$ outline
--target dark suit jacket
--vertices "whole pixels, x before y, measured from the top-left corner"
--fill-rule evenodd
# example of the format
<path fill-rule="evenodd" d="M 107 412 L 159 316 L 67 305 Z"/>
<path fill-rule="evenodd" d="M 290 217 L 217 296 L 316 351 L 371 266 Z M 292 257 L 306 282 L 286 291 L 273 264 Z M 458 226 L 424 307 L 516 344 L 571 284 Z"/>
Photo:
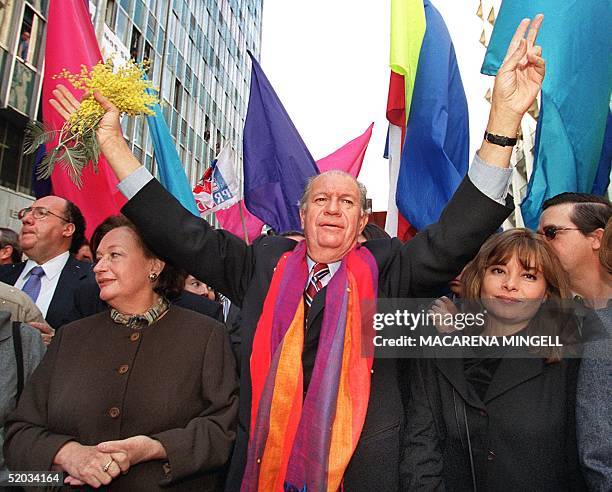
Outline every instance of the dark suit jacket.
<path fill-rule="evenodd" d="M 407 410 L 408 419 L 402 463 L 402 480 L 405 490 L 431 490 L 464 491 L 473 490 L 473 477 L 471 472 L 470 449 L 473 461 L 477 490 L 488 491 L 522 490 L 535 491 L 573 491 L 586 490 L 578 462 L 575 414 L 578 359 L 569 359 L 550 364 L 539 358 L 502 358 L 482 401 L 464 375 L 463 358 L 414 360 L 411 378 L 411 392 Z"/>
<path fill-rule="evenodd" d="M 153 179 L 121 210 L 137 225 L 149 247 L 154 251 L 226 295 L 241 308 L 241 377 L 238 434 L 229 474 L 227 490 L 239 490 L 245 465 L 250 423 L 251 396 L 250 357 L 254 333 L 276 264 L 283 253 L 293 249 L 297 242 L 283 237 L 262 236 L 250 246 L 226 231 L 213 229 L 204 221 L 188 212 Z M 426 229 L 405 245 L 396 239 L 370 241 L 365 246 L 373 253 L 379 268 L 379 297 L 425 297 L 436 294 L 440 286 L 452 279 L 475 254 L 480 246 L 500 225 L 512 209 L 498 204 L 484 195 L 466 178 L 447 207 L 439 222 Z M 401 398 L 396 361 L 391 359 L 375 359 L 373 367 L 371 390 L 366 418 L 359 442 L 345 475 L 344 486 L 347 491 L 397 490 L 399 486 L 400 437 L 404 424 L 404 409 Z M 315 298 L 306 320 L 307 328 L 303 355 L 305 384 L 309 381 L 323 316 L 324 289 Z"/>
<path fill-rule="evenodd" d="M 89 279 L 93 278 L 92 266 L 91 263 L 83 262 L 76 260 L 71 254 L 61 273 L 45 319 L 49 325 L 55 329 L 62 327 L 60 326 L 79 318 L 75 314 L 75 294 L 84 284 Z M 25 267 L 26 262 L 22 262 L 16 264 L 0 266 L 0 281 L 14 285 Z"/>
<path fill-rule="evenodd" d="M 84 318 L 109 309 L 108 305 L 99 298 L 100 290 L 93 276 L 83 284 L 83 285 L 75 294 L 75 317 L 71 321 Z M 221 304 L 215 302 L 184 290 L 179 296 L 171 301 L 171 303 L 181 307 L 210 317 L 218 321 L 223 322 L 223 310 Z"/>

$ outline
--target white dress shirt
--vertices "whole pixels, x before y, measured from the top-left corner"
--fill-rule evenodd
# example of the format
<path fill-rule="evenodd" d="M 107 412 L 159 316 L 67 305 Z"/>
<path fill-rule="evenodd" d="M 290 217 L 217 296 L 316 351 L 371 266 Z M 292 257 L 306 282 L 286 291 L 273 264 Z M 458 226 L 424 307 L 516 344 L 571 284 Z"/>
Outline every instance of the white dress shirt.
<path fill-rule="evenodd" d="M 69 251 L 67 251 L 40 265 L 29 258 L 21 274 L 15 283 L 15 287 L 21 290 L 29 277 L 32 269 L 37 266 L 41 266 L 45 273 L 41 278 L 41 289 L 38 297 L 35 303 L 42 313 L 43 317 L 47 317 L 47 312 L 56 289 L 59 279 L 61 273 L 68 260 L 70 255 Z"/>

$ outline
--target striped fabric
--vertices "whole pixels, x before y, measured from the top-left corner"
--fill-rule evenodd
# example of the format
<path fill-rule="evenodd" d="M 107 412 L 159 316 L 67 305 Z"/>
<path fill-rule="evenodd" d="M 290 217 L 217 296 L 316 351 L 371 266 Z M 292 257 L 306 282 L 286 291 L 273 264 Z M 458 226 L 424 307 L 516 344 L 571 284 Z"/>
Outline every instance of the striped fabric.
<path fill-rule="evenodd" d="M 306 309 L 310 308 L 311 305 L 316 294 L 323 288 L 322 281 L 330 272 L 327 264 L 321 263 L 316 263 L 313 268 L 312 276 L 308 285 L 305 291 L 305 297 Z"/>

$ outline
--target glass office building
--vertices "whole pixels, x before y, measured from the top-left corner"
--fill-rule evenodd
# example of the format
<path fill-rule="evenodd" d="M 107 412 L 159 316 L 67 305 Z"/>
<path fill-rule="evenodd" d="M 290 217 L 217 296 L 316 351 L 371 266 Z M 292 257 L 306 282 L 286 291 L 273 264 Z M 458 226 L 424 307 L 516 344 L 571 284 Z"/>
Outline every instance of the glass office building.
<path fill-rule="evenodd" d="M 137 60 L 147 59 L 151 65 L 150 74 L 155 86 L 159 88 L 163 113 L 172 134 L 189 179 L 193 186 L 223 145 L 229 142 L 238 155 L 242 155 L 242 131 L 246 114 L 250 76 L 247 49 L 259 58 L 261 40 L 262 0 L 97 0 L 95 22 L 105 55 L 116 51 L 118 46 L 128 56 Z M 131 141 L 135 155 L 150 169 L 155 170 L 152 145 L 144 118 L 124 120 L 124 135 Z M 105 18 L 102 26 L 101 15 Z"/>
<path fill-rule="evenodd" d="M 121 58 L 148 59 L 151 66 L 149 76 L 160 90 L 162 110 L 191 184 L 195 184 L 223 145 L 229 142 L 240 158 L 242 154 L 242 131 L 246 114 L 250 77 L 247 49 L 259 58 L 260 50 L 263 0 L 89 0 L 89 9 L 103 55 L 118 54 Z M 32 194 L 31 181 L 33 158 L 23 155 L 23 132 L 28 119 L 41 119 L 40 100 L 44 62 L 44 41 L 48 0 L 0 0 L 0 70 L 2 77 L 0 88 L 0 204 L 14 199 L 15 194 L 25 199 Z M 153 147 L 144 118 L 123 120 L 124 134 L 131 144 L 133 151 L 145 166 L 155 172 Z M 0 211 L 0 222 L 6 224 L 13 217 L 10 211 Z"/>

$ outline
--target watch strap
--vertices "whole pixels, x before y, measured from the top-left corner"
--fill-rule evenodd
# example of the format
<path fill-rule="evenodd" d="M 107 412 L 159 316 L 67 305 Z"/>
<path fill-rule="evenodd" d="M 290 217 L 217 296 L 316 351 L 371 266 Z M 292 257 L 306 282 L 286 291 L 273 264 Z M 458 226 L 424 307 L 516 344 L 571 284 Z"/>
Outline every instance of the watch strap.
<path fill-rule="evenodd" d="M 517 137 L 513 138 L 494 134 L 485 131 L 484 135 L 484 139 L 489 142 L 493 144 L 506 147 L 507 146 L 514 146 L 517 142 Z"/>

